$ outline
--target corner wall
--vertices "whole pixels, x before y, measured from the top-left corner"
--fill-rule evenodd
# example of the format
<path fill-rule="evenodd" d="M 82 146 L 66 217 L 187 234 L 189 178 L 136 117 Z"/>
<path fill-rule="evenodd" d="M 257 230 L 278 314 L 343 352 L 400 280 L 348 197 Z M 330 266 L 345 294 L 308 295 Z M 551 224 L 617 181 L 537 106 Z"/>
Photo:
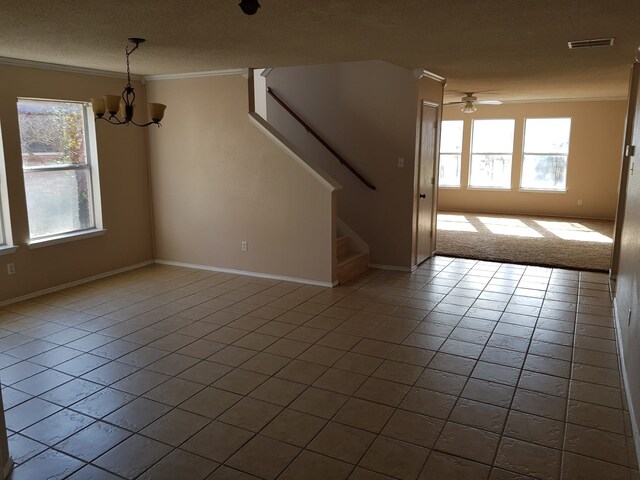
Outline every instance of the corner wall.
<path fill-rule="evenodd" d="M 240 75 L 149 81 L 146 88 L 150 100 L 169 104 L 162 129 L 151 131 L 149 136 L 155 227 L 156 259 L 214 268 L 236 270 L 326 284 L 332 284 L 332 266 L 335 261 L 335 192 L 320 182 L 250 122 L 248 112 L 248 81 Z M 241 241 L 248 241 L 248 251 L 241 252 Z"/>
<path fill-rule="evenodd" d="M 439 210 L 493 213 L 505 213 L 614 219 L 616 209 L 626 107 L 626 100 L 615 101 L 584 101 L 549 103 L 505 104 L 498 106 L 479 106 L 478 111 L 472 114 L 464 114 L 456 107 L 445 107 L 443 120 L 465 120 L 460 188 L 439 188 Z M 524 123 L 525 118 L 548 118 L 553 117 L 572 117 L 566 192 L 536 192 L 519 190 L 522 158 Z M 516 120 L 511 190 L 481 189 L 472 189 L 468 187 L 471 142 L 472 119 L 503 119 L 510 118 Z M 578 199 L 582 199 L 582 205 L 578 206 Z"/>
<path fill-rule="evenodd" d="M 338 216 L 350 226 L 370 247 L 370 263 L 410 269 L 414 262 L 414 183 L 416 152 L 416 121 L 419 104 L 419 82 L 414 72 L 382 61 L 369 61 L 326 65 L 274 68 L 266 78 L 268 86 L 369 181 L 377 187 L 375 191 L 368 189 L 279 105 L 271 98 L 267 97 L 268 122 L 294 144 L 315 168 L 325 171 L 343 186 L 338 202 Z M 398 158 L 404 158 L 404 167 L 398 168 Z"/>
<path fill-rule="evenodd" d="M 77 240 L 67 243 L 31 249 L 27 246 L 29 234 L 16 103 L 17 97 L 87 101 L 93 96 L 121 93 L 127 79 L 14 66 L 0 65 L 0 126 L 2 133 L 13 238 L 18 248 L 15 253 L 0 256 L 0 302 L 140 263 L 153 260 L 151 229 L 151 212 L 148 169 L 146 130 L 133 127 L 117 127 L 98 121 L 96 129 L 102 204 L 103 222 L 106 233 L 102 236 Z M 136 81 L 137 104 L 145 105 L 144 87 Z M 6 263 L 15 263 L 16 274 L 9 276 L 6 272 Z"/>

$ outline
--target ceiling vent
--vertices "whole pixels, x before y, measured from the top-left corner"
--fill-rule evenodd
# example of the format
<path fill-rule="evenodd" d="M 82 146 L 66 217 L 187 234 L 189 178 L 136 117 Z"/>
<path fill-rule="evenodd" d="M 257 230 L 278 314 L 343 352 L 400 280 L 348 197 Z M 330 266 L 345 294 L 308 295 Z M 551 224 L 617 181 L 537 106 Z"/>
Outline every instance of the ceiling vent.
<path fill-rule="evenodd" d="M 586 40 L 572 41 L 568 42 L 569 49 L 589 48 L 600 47 L 609 47 L 614 45 L 614 38 L 612 37 L 610 38 L 594 39 Z"/>

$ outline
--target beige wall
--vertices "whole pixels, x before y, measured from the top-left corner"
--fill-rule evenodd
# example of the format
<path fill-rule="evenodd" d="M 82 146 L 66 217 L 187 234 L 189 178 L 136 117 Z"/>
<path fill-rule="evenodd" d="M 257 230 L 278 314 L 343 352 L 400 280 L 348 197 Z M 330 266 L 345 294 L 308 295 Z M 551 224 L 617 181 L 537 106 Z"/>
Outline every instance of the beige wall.
<path fill-rule="evenodd" d="M 414 241 L 414 182 L 416 151 L 416 121 L 419 104 L 418 80 L 413 71 L 397 67 L 382 61 L 337 64 L 273 69 L 267 78 L 267 83 L 280 97 L 368 180 L 377 187 L 375 191 L 368 189 L 300 125 L 269 97 L 267 106 L 269 122 L 296 146 L 315 167 L 325 171 L 343 186 L 338 198 L 338 216 L 350 226 L 370 247 L 370 263 L 375 264 L 409 268 L 414 260 L 412 248 Z M 405 158 L 404 168 L 398 168 L 398 158 Z"/>
<path fill-rule="evenodd" d="M 146 85 L 150 101 L 161 101 L 169 105 L 162 129 L 151 131 L 149 138 L 150 146 L 156 246 L 156 258 L 162 260 L 290 277 L 317 282 L 332 282 L 335 195 L 248 121 L 248 82 L 240 75 L 152 81 Z M 241 252 L 241 241 L 248 241 L 248 252 Z"/>
<path fill-rule="evenodd" d="M 0 256 L 0 302 L 17 297 L 146 261 L 152 259 L 151 219 L 150 196 L 148 178 L 146 130 L 112 126 L 102 122 L 97 123 L 97 140 L 104 226 L 107 230 L 105 235 L 31 250 L 26 244 L 29 236 L 16 105 L 17 97 L 89 101 L 90 97 L 110 93 L 119 94 L 126 83 L 124 79 L 4 65 L 0 65 L 0 115 L 14 243 L 19 247 L 14 254 Z M 144 88 L 136 82 L 137 104 L 145 105 Z M 7 276 L 6 264 L 13 262 L 16 267 L 16 274 Z"/>
<path fill-rule="evenodd" d="M 465 120 L 461 176 L 462 188 L 439 188 L 439 210 L 587 217 L 613 219 L 615 214 L 626 107 L 626 101 L 580 101 L 556 103 L 508 104 L 497 106 L 479 106 L 478 111 L 472 114 L 465 115 L 456 107 L 445 107 L 443 120 Z M 519 190 L 522 155 L 522 133 L 524 129 L 524 118 L 571 117 L 572 121 L 567 179 L 567 192 L 561 193 L 525 192 Z M 470 189 L 466 187 L 468 180 L 472 119 L 511 118 L 516 120 L 512 178 L 512 189 L 508 191 Z M 583 201 L 582 206 L 578 206 L 578 199 Z"/>

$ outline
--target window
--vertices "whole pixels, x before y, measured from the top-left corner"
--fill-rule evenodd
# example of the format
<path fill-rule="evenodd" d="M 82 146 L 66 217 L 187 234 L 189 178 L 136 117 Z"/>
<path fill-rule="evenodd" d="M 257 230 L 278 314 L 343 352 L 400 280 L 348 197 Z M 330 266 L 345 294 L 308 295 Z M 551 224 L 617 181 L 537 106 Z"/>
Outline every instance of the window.
<path fill-rule="evenodd" d="M 524 189 L 561 191 L 566 191 L 567 161 L 568 157 L 571 122 L 571 118 L 550 118 L 546 119 L 526 119 L 525 126 L 522 173 L 520 187 Z"/>
<path fill-rule="evenodd" d="M 461 120 L 457 121 L 442 121 L 440 152 L 439 181 L 439 186 L 450 187 L 460 187 L 460 179 L 461 157 L 463 137 L 463 130 L 464 122 Z"/>
<path fill-rule="evenodd" d="M 1 134 L 0 136 L 0 251 L 4 253 L 10 253 L 15 249 L 12 248 L 12 238 L 9 213 L 8 205 L 8 196 L 6 175 L 4 165 L 3 148 Z"/>
<path fill-rule="evenodd" d="M 41 240 L 101 228 L 99 202 L 94 125 L 86 121 L 93 116 L 85 103 L 27 99 L 18 99 L 18 114 L 29 227 L 31 240 Z"/>
<path fill-rule="evenodd" d="M 471 159 L 469 187 L 511 189 L 511 171 L 514 137 L 515 119 L 502 119 L 500 120 L 473 120 L 473 126 Z"/>

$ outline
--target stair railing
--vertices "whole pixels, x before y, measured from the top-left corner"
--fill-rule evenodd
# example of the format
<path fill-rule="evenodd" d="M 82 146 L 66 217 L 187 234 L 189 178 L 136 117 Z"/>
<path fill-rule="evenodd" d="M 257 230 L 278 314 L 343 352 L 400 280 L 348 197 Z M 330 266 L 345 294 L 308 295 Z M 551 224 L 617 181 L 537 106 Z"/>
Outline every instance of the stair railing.
<path fill-rule="evenodd" d="M 372 184 L 361 174 L 329 144 L 322 138 L 280 98 L 275 93 L 270 87 L 267 87 L 267 93 L 286 111 L 306 129 L 306 131 L 319 141 L 329 152 L 337 158 L 340 164 L 344 166 L 366 186 L 370 189 L 376 190 L 376 187 Z"/>

